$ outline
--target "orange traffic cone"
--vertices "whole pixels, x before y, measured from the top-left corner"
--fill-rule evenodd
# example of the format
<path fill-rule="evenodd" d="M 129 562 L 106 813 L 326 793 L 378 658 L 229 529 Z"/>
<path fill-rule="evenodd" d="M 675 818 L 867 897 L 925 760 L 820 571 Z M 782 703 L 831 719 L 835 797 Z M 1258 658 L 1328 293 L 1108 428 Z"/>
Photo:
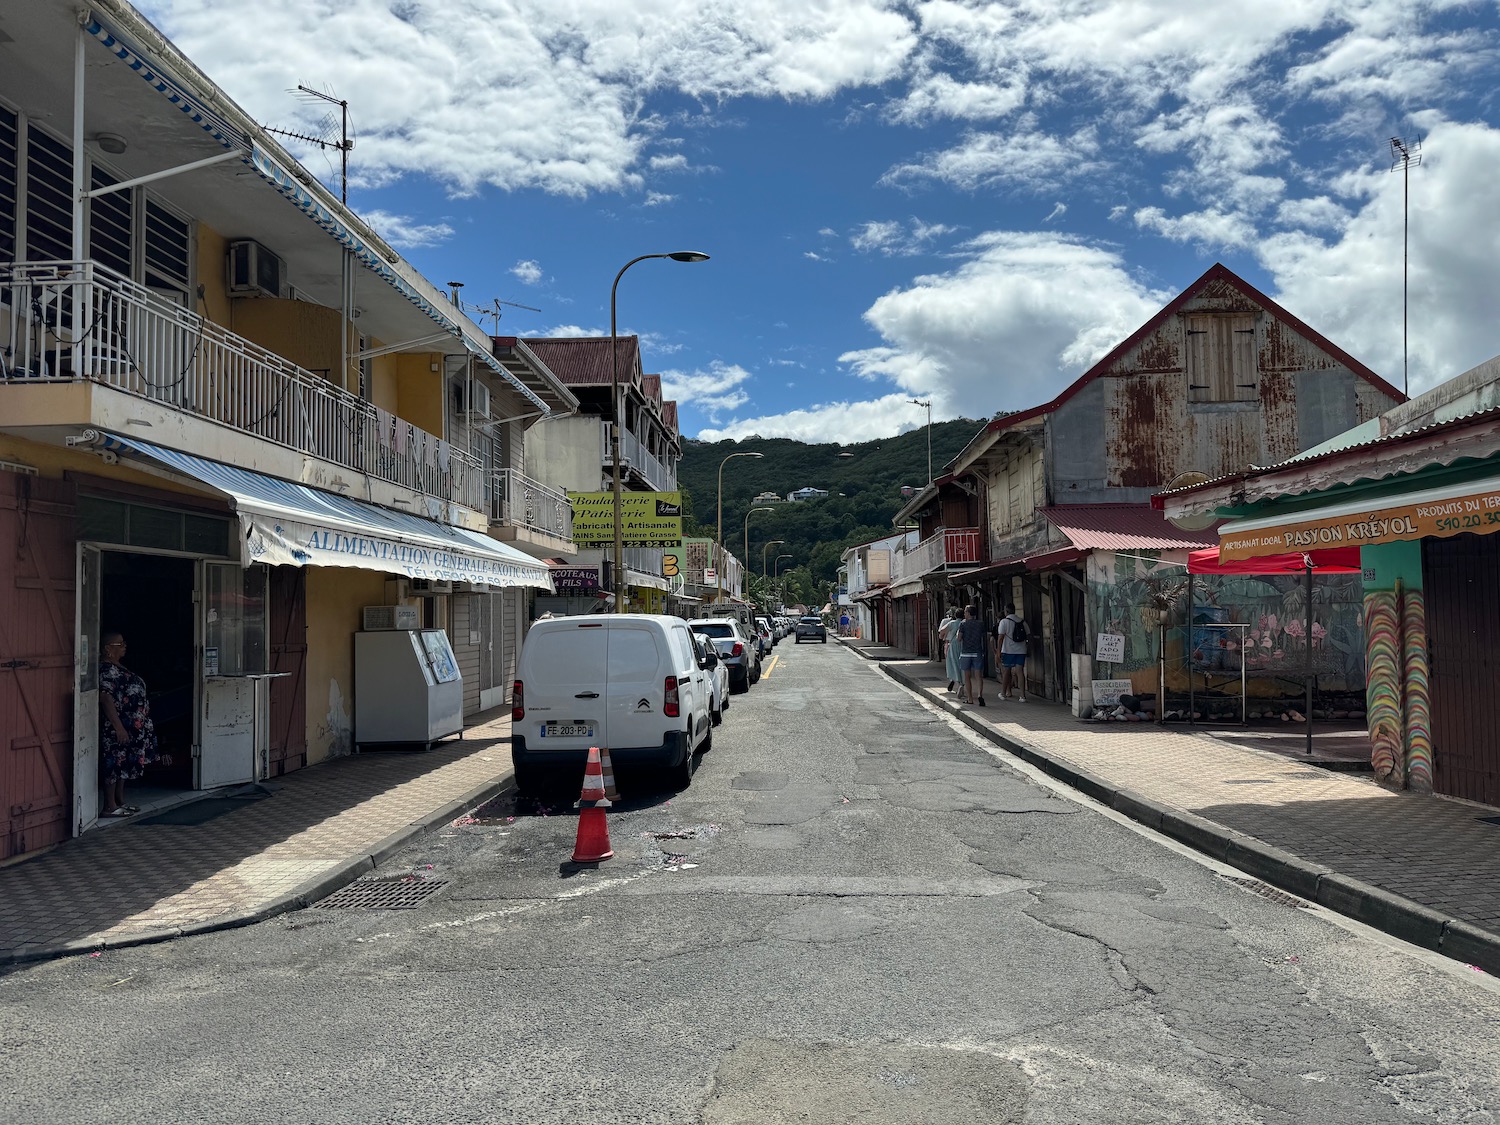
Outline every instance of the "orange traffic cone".
<path fill-rule="evenodd" d="M 617 789 L 608 747 L 600 749 L 602 773 L 605 797 L 611 802 L 616 802 L 620 800 L 620 795 Z"/>
<path fill-rule="evenodd" d="M 613 854 L 608 835 L 605 810 L 611 803 L 605 795 L 599 747 L 592 747 L 589 752 L 580 799 L 576 806 L 581 810 L 572 861 L 578 863 L 593 862 L 611 858 Z"/>

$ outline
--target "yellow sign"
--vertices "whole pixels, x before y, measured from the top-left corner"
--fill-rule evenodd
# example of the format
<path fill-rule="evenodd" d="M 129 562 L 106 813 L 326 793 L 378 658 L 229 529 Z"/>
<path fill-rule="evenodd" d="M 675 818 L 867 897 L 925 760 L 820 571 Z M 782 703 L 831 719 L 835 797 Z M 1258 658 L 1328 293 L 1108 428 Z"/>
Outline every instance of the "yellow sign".
<path fill-rule="evenodd" d="M 662 558 L 663 576 L 669 578 L 677 577 L 680 573 L 681 565 L 681 551 L 676 549 L 665 551 Z"/>
<path fill-rule="evenodd" d="M 1442 538 L 1467 533 L 1484 534 L 1500 532 L 1500 489 L 1494 489 L 1418 504 L 1406 503 L 1370 509 L 1342 517 L 1293 521 L 1280 526 L 1221 534 L 1220 559 L 1228 561 L 1307 550 L 1370 545 L 1431 537 Z"/>
<path fill-rule="evenodd" d="M 621 499 L 620 525 L 624 547 L 637 548 L 673 548 L 681 545 L 681 492 L 623 492 Z M 580 547 L 610 546 L 615 542 L 613 492 L 570 493 L 574 514 L 573 531 L 574 545 Z"/>

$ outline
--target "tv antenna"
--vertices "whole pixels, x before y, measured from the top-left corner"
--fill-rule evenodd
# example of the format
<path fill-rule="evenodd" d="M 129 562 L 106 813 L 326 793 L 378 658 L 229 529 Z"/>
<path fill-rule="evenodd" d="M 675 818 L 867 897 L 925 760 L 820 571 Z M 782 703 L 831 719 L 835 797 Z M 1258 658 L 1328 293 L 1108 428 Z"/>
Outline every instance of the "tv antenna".
<path fill-rule="evenodd" d="M 483 319 L 493 318 L 495 324 L 494 333 L 498 334 L 500 321 L 503 314 L 502 306 L 512 307 L 540 313 L 541 309 L 509 301 L 493 298 L 488 306 L 482 305 L 470 305 L 466 306 L 482 323 Z"/>
<path fill-rule="evenodd" d="M 1409 174 L 1411 167 L 1420 165 L 1422 161 L 1421 151 L 1422 143 L 1420 138 L 1410 143 L 1399 137 L 1392 137 L 1389 142 L 1392 160 L 1390 171 L 1402 170 L 1404 182 L 1403 225 L 1403 393 L 1409 395 L 1408 352 L 1408 288 L 1409 254 Z"/>
<path fill-rule="evenodd" d="M 341 203 L 347 205 L 348 167 L 348 155 L 354 143 L 349 134 L 349 102 L 331 94 L 299 84 L 292 93 L 300 94 L 303 102 L 320 102 L 338 106 L 340 111 L 337 117 L 330 110 L 319 123 L 321 132 L 313 134 L 269 126 L 264 126 L 267 132 L 311 144 L 324 150 L 337 149 L 340 153 Z M 331 139 L 336 125 L 338 130 L 338 140 Z"/>

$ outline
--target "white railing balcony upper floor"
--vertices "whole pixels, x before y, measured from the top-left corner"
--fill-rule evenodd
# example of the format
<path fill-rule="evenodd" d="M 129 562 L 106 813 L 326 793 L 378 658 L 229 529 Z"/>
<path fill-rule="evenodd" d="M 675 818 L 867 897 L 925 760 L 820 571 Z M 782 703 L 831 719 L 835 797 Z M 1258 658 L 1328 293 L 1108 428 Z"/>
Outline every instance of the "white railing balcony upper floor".
<path fill-rule="evenodd" d="M 621 431 L 621 450 L 622 470 L 633 469 L 640 473 L 654 491 L 675 491 L 677 486 L 674 466 L 649 453 L 640 438 L 626 430 Z M 613 459 L 610 437 L 610 423 L 604 421 L 601 425 L 602 447 L 602 462 L 607 467 L 612 467 Z"/>
<path fill-rule="evenodd" d="M 30 262 L 0 268 L 0 383 L 92 381 L 407 489 L 482 511 L 485 503 L 485 477 L 477 459 L 276 354 L 94 262 Z"/>
<path fill-rule="evenodd" d="M 493 474 L 489 516 L 492 522 L 512 525 L 569 544 L 573 538 L 573 508 L 566 494 L 546 486 L 515 470 L 502 470 Z"/>
<path fill-rule="evenodd" d="M 930 537 L 904 551 L 898 549 L 892 555 L 892 582 L 920 576 L 949 565 L 976 565 L 984 562 L 984 553 L 979 528 L 940 528 Z"/>

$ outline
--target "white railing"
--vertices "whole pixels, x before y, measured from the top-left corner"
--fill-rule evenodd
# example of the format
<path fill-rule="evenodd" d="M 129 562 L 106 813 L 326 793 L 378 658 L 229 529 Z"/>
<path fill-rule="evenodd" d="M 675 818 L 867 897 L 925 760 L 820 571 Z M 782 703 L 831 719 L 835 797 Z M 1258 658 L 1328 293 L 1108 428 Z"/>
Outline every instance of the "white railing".
<path fill-rule="evenodd" d="M 483 510 L 484 477 L 478 460 L 415 426 L 377 411 L 372 404 L 97 263 L 35 262 L 0 268 L 0 381 L 96 382 L 418 492 Z"/>
<path fill-rule="evenodd" d="M 965 566 L 979 565 L 985 559 L 980 532 L 978 528 L 941 528 L 927 539 L 906 549 L 894 551 L 892 563 L 893 582 L 926 574 L 946 565 Z"/>
<path fill-rule="evenodd" d="M 491 521 L 517 526 L 569 543 L 573 537 L 573 509 L 566 494 L 547 487 L 517 471 L 502 470 L 495 473 L 489 514 Z"/>
<path fill-rule="evenodd" d="M 654 491 L 674 491 L 676 487 L 675 475 L 669 465 L 648 452 L 640 438 L 626 430 L 621 431 L 621 451 L 622 469 L 629 468 L 640 472 Z M 613 460 L 610 438 L 610 423 L 601 423 L 603 465 L 612 466 Z"/>
<path fill-rule="evenodd" d="M 942 536 L 939 534 L 908 548 L 903 552 L 896 552 L 893 580 L 897 581 L 929 573 L 942 564 L 944 560 Z"/>

